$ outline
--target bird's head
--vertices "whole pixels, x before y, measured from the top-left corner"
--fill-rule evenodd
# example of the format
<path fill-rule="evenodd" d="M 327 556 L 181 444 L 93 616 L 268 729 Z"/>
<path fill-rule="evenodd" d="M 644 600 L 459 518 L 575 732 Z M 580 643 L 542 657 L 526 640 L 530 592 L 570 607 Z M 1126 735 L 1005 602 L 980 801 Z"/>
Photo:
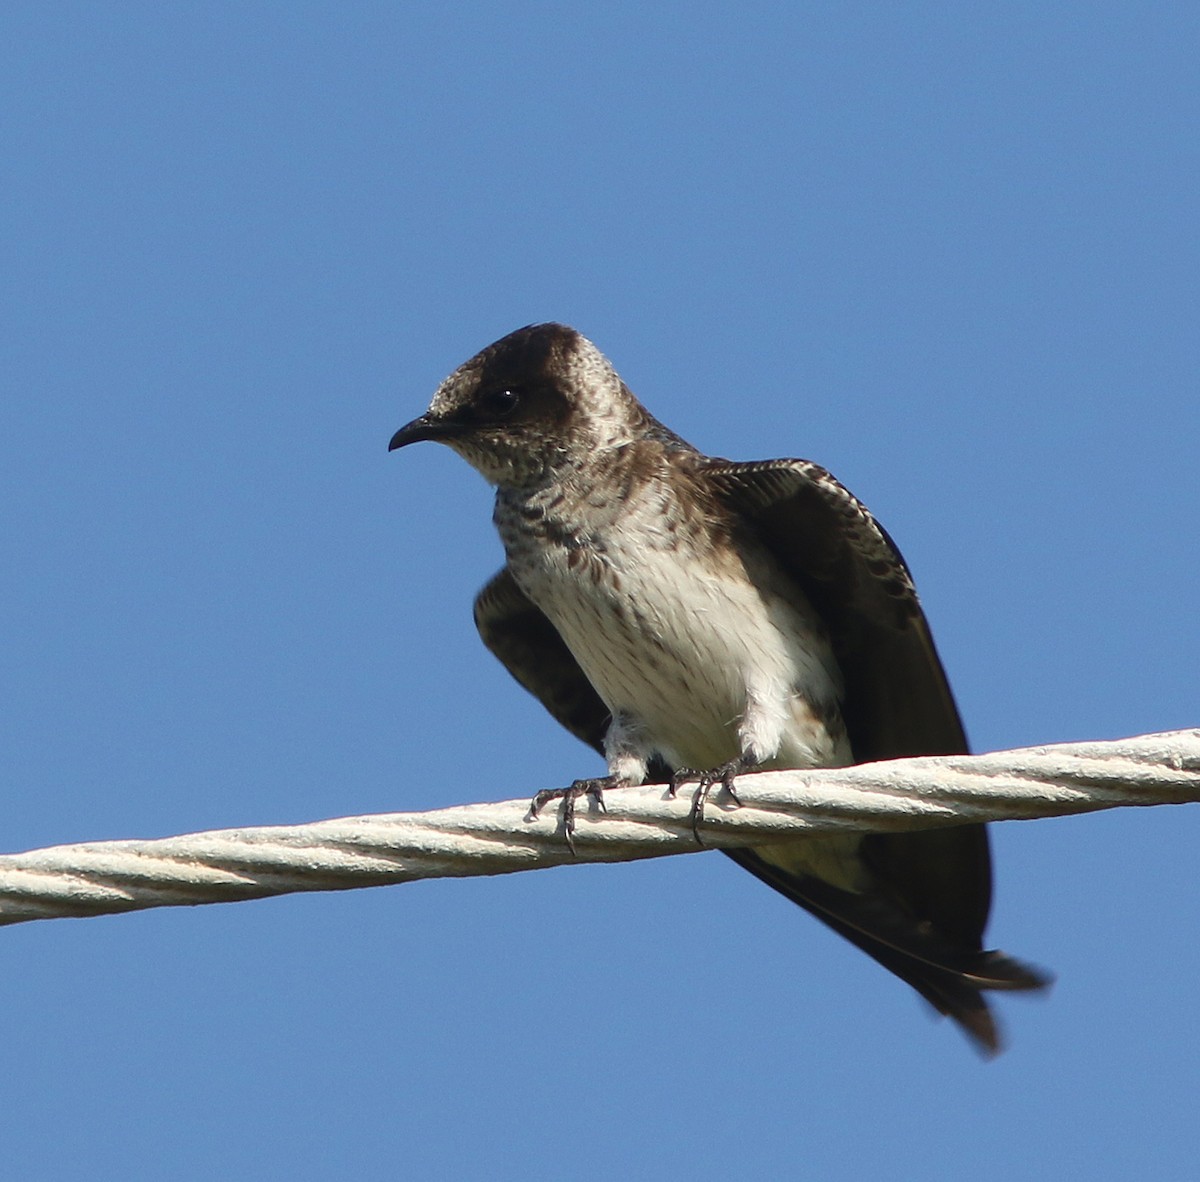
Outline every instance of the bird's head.
<path fill-rule="evenodd" d="M 493 343 L 456 369 L 438 388 L 427 411 L 392 435 L 389 451 L 426 439 L 442 442 L 454 449 L 494 485 L 518 488 L 536 486 L 586 462 L 594 453 L 630 442 L 645 431 L 648 416 L 598 349 L 578 332 L 560 324 L 550 323 L 524 327 Z"/>

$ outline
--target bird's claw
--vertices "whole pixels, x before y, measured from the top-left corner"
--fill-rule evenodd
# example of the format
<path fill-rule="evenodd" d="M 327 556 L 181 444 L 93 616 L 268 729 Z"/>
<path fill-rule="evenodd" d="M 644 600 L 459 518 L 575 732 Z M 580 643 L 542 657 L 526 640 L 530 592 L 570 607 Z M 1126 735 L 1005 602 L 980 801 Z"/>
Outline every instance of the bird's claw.
<path fill-rule="evenodd" d="M 620 786 L 614 777 L 575 780 L 569 787 L 541 790 L 533 798 L 530 805 L 529 819 L 537 818 L 542 808 L 552 800 L 562 799 L 561 816 L 565 840 L 573 856 L 577 854 L 574 842 L 576 801 L 583 796 L 591 797 L 602 812 L 607 811 L 602 794 L 607 789 Z"/>
<path fill-rule="evenodd" d="M 698 784 L 693 794 L 688 819 L 697 844 L 704 845 L 699 829 L 704 817 L 704 809 L 712 787 L 719 784 L 739 808 L 742 803 L 734 788 L 734 778 L 754 765 L 744 757 L 740 757 L 717 767 L 703 771 L 689 768 L 678 769 L 672 776 L 668 789 L 668 797 L 674 798 L 681 785 L 694 781 Z"/>

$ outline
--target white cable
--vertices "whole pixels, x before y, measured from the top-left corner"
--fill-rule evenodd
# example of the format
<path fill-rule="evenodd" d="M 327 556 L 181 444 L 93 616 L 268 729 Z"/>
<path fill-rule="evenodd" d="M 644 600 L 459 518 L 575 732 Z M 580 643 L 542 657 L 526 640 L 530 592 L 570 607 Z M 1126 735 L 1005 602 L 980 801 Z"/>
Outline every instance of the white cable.
<path fill-rule="evenodd" d="M 453 807 L 436 811 L 346 818 L 301 825 L 213 831 L 163 839 L 74 844 L 0 857 L 0 925 L 44 918 L 96 915 L 164 906 L 234 901 L 287 893 L 384 885 L 431 877 L 487 875 L 580 862 L 621 861 L 697 850 L 688 818 L 690 792 L 668 800 L 661 785 L 609 791 L 603 814 L 584 798 L 578 808 L 574 856 L 564 842 L 557 808 L 551 804 L 536 821 L 527 819 L 528 799 Z M 899 831 L 973 822 L 1063 815 L 1124 806 L 1200 801 L 1200 729 L 1105 742 L 1070 743 L 973 756 L 923 757 L 828 770 L 768 772 L 737 777 L 739 807 L 714 791 L 701 832 L 707 846 L 742 846 L 830 831 Z"/>

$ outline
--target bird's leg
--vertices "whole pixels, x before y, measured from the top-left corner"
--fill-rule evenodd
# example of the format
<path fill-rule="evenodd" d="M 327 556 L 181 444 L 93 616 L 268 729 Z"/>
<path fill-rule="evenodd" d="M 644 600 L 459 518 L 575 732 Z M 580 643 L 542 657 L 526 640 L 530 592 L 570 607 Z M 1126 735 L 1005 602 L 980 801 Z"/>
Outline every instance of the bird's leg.
<path fill-rule="evenodd" d="M 574 842 L 576 800 L 583 796 L 591 797 L 602 811 L 606 811 L 602 795 L 605 790 L 626 786 L 627 782 L 619 777 L 611 775 L 605 777 L 577 779 L 569 787 L 541 790 L 535 795 L 530 804 L 529 819 L 536 818 L 544 806 L 553 800 L 562 799 L 561 815 L 566 842 L 572 854 L 577 854 Z"/>
<path fill-rule="evenodd" d="M 529 819 L 536 818 L 543 807 L 552 800 L 562 799 L 561 814 L 565 838 L 572 854 L 576 853 L 574 842 L 576 800 L 582 796 L 590 796 L 602 811 L 606 811 L 602 793 L 607 790 L 638 785 L 645 781 L 650 757 L 643 727 L 629 711 L 619 709 L 614 711 L 604 737 L 604 753 L 610 774 L 603 777 L 579 779 L 566 788 L 542 790 L 531 801 Z"/>
<path fill-rule="evenodd" d="M 759 761 L 750 755 L 744 754 L 714 768 L 706 770 L 686 768 L 677 769 L 672 776 L 668 790 L 668 796 L 673 798 L 681 785 L 696 781 L 697 786 L 693 794 L 689 819 L 697 844 L 704 845 L 699 829 L 704 817 L 704 808 L 712 787 L 719 784 L 739 807 L 741 802 L 734 788 L 734 777 L 756 767 Z"/>

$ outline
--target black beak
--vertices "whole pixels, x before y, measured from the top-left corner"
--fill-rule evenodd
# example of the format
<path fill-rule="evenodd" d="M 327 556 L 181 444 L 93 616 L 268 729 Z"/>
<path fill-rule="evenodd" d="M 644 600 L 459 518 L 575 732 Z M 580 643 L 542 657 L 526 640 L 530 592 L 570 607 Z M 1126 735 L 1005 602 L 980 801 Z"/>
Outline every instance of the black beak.
<path fill-rule="evenodd" d="M 387 450 L 392 451 L 417 442 L 431 440 L 443 440 L 455 434 L 455 424 L 435 418 L 427 413 L 415 419 L 398 430 L 392 437 Z"/>

